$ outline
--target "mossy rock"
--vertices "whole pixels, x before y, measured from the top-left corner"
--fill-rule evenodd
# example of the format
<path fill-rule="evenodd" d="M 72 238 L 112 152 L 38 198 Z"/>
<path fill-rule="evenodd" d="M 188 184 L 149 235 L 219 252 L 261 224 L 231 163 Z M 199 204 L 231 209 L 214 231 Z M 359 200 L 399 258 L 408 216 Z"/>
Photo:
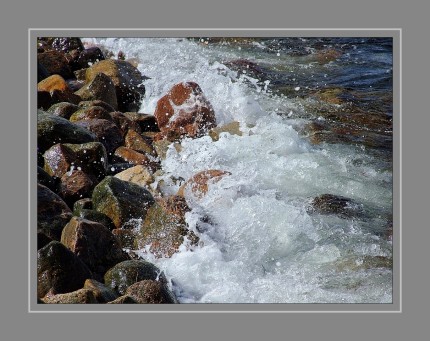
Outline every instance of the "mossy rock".
<path fill-rule="evenodd" d="M 90 107 L 80 108 L 71 115 L 69 119 L 72 122 L 76 122 L 84 120 L 97 119 L 104 119 L 109 121 L 113 120 L 112 119 L 107 110 L 104 108 L 100 106 L 92 106 Z"/>
<path fill-rule="evenodd" d="M 72 115 L 72 114 L 78 110 L 80 109 L 77 105 L 67 102 L 61 102 L 59 103 L 53 104 L 47 111 L 47 113 L 64 118 L 68 120 Z"/>
<path fill-rule="evenodd" d="M 144 219 L 148 209 L 155 202 L 150 192 L 138 185 L 125 181 L 116 178 L 108 175 L 104 180 L 97 185 L 93 191 L 92 199 L 94 209 L 99 212 L 103 213 L 111 219 L 117 228 L 120 228 L 125 223 L 131 219 Z"/>
<path fill-rule="evenodd" d="M 120 294 L 124 295 L 128 287 L 135 283 L 145 280 L 153 280 L 160 281 L 163 283 L 167 283 L 165 276 L 154 264 L 143 260 L 128 260 L 115 265 L 115 266 L 107 271 L 104 277 L 105 285 L 113 289 Z"/>

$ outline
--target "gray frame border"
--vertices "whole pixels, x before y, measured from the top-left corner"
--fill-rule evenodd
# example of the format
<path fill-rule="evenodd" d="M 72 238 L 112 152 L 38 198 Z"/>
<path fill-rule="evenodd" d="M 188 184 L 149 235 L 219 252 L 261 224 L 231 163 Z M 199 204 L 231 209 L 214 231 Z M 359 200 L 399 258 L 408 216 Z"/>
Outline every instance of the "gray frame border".
<path fill-rule="evenodd" d="M 28 172 L 29 188 L 28 205 L 29 209 L 28 226 L 28 313 L 48 313 L 53 312 L 70 313 L 74 312 L 87 313 L 199 313 L 315 313 L 402 313 L 402 307 L 402 124 L 402 28 L 373 29 L 353 28 L 296 29 L 292 28 L 286 29 L 254 29 L 250 28 L 236 29 L 231 28 L 209 29 L 190 28 L 166 29 L 159 28 L 137 29 L 77 29 L 29 28 L 28 33 L 28 68 L 29 72 L 28 133 L 30 138 L 28 146 L 29 174 Z M 36 229 L 31 229 L 32 224 L 37 216 L 36 175 L 36 150 L 37 140 L 35 132 L 36 118 L 30 113 L 36 106 L 36 90 L 33 85 L 37 83 L 36 62 L 36 50 L 32 44 L 38 36 L 69 36 L 92 37 L 135 37 L 139 38 L 150 37 L 282 37 L 286 36 L 319 37 L 331 37 L 335 36 L 352 37 L 393 37 L 393 43 L 393 304 L 303 304 L 299 303 L 259 304 L 242 304 L 238 303 L 216 304 L 146 305 L 125 306 L 121 305 L 87 305 L 83 306 L 71 305 L 42 305 L 36 303 L 36 258 L 31 256 L 37 254 L 36 237 Z M 90 309 L 97 306 L 95 310 Z"/>

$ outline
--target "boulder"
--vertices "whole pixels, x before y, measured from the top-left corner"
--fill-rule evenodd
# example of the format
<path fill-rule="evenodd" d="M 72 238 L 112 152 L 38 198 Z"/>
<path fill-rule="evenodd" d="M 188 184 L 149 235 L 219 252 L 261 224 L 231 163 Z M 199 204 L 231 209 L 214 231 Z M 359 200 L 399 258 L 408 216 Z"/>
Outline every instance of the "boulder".
<path fill-rule="evenodd" d="M 114 300 L 118 298 L 118 294 L 114 291 L 103 284 L 93 279 L 87 279 L 84 284 L 83 290 L 84 289 L 90 290 L 92 291 L 95 298 L 98 303 L 106 303 Z"/>
<path fill-rule="evenodd" d="M 66 53 L 70 52 L 74 50 L 83 51 L 84 47 L 80 38 L 74 37 L 58 37 L 54 39 L 53 40 L 51 45 L 53 49 Z"/>
<path fill-rule="evenodd" d="M 63 230 L 61 237 L 61 242 L 86 264 L 93 273 L 99 274 L 103 274 L 114 265 L 128 259 L 126 255 L 122 250 L 117 239 L 106 227 L 101 224 L 77 217 L 73 217 Z"/>
<path fill-rule="evenodd" d="M 108 165 L 107 174 L 108 175 L 115 175 L 120 172 L 130 168 L 134 165 L 130 163 L 126 163 L 122 162 L 124 163 L 115 163 Z"/>
<path fill-rule="evenodd" d="M 50 96 L 50 101 L 52 104 L 62 102 L 67 102 L 75 104 L 79 103 L 81 100 L 81 98 L 72 92 L 64 78 L 57 74 L 55 74 L 44 79 L 38 83 L 37 88 L 38 92 L 48 92 Z"/>
<path fill-rule="evenodd" d="M 148 168 L 142 165 L 139 165 L 132 167 L 116 174 L 115 177 L 121 180 L 131 182 L 143 187 L 148 187 L 154 180 L 152 173 Z"/>
<path fill-rule="evenodd" d="M 158 132 L 160 131 L 158 127 L 156 119 L 154 115 L 142 113 L 132 112 L 125 112 L 124 115 L 132 121 L 137 123 L 140 127 L 141 128 L 141 132 Z"/>
<path fill-rule="evenodd" d="M 40 167 L 37 167 L 37 183 L 45 186 L 49 188 L 49 189 L 54 192 L 58 192 L 57 191 L 59 187 L 59 179 L 55 177 L 52 177 Z"/>
<path fill-rule="evenodd" d="M 92 209 L 88 209 L 80 208 L 82 209 L 74 210 L 73 214 L 79 218 L 99 223 L 106 227 L 107 228 L 111 231 L 112 231 L 117 228 L 116 227 L 110 218 L 104 214 L 100 212 L 98 212 Z"/>
<path fill-rule="evenodd" d="M 144 78 L 138 69 L 126 61 L 109 59 L 100 61 L 88 68 L 86 72 L 86 82 L 89 83 L 95 78 L 97 74 L 102 73 L 106 74 L 111 79 L 115 86 L 119 111 L 132 111 L 139 108 L 141 99 L 145 92 L 145 89 L 142 83 Z"/>
<path fill-rule="evenodd" d="M 97 185 L 97 181 L 94 177 L 87 174 L 81 170 L 74 170 L 70 172 L 66 172 L 61 178 L 60 188 L 58 193 L 71 208 L 76 201 L 84 197 L 91 196 L 93 188 Z"/>
<path fill-rule="evenodd" d="M 111 117 L 108 112 L 107 110 L 102 107 L 98 106 L 91 106 L 89 107 L 81 108 L 74 112 L 69 119 L 72 122 L 76 122 L 84 120 L 99 119 L 101 119 L 111 121 Z"/>
<path fill-rule="evenodd" d="M 123 139 L 120 131 L 116 125 L 112 122 L 108 120 L 104 119 L 91 119 L 87 120 L 83 120 L 76 123 L 81 126 L 90 131 L 96 135 L 98 140 L 105 146 L 108 157 L 111 158 L 115 150 L 119 147 L 123 145 Z"/>
<path fill-rule="evenodd" d="M 173 86 L 171 90 L 157 102 L 157 104 L 154 115 L 161 133 L 158 134 L 156 139 L 166 139 L 173 141 L 185 136 L 193 138 L 199 137 L 204 135 L 212 128 L 216 126 L 215 114 L 211 105 L 204 95 L 199 85 L 193 82 L 187 82 L 185 83 L 179 83 Z"/>
<path fill-rule="evenodd" d="M 60 240 L 62 231 L 65 225 L 68 223 L 72 216 L 72 212 L 65 202 L 56 194 L 43 185 L 39 184 L 37 186 L 37 231 L 43 233 L 48 237 L 54 240 Z"/>
<path fill-rule="evenodd" d="M 80 108 L 76 105 L 68 102 L 59 102 L 49 107 L 49 108 L 46 113 L 64 118 L 68 120 L 72 115 L 75 112 Z"/>
<path fill-rule="evenodd" d="M 168 283 L 164 274 L 164 273 L 153 264 L 143 260 L 129 260 L 117 264 L 106 272 L 104 277 L 105 285 L 111 288 L 121 295 L 124 295 L 128 287 L 135 283 L 145 280 L 151 280 L 158 281 L 164 284 Z"/>
<path fill-rule="evenodd" d="M 138 133 L 140 133 L 141 129 L 138 123 L 129 119 L 126 115 L 120 112 L 115 111 L 109 113 L 111 117 L 113 122 L 115 123 L 120 130 L 123 137 L 125 137 L 127 133 L 129 130 L 133 130 Z"/>
<path fill-rule="evenodd" d="M 47 70 L 50 75 L 54 75 L 56 74 L 61 76 L 65 79 L 74 78 L 74 75 L 69 65 L 64 53 L 59 51 L 54 50 L 50 50 L 45 52 L 37 54 L 37 59 L 40 64 Z"/>
<path fill-rule="evenodd" d="M 95 296 L 94 291 L 87 289 L 80 289 L 73 292 L 63 294 L 59 294 L 43 298 L 43 302 L 49 304 L 92 304 L 99 303 Z"/>
<path fill-rule="evenodd" d="M 360 217 L 364 215 L 363 205 L 356 202 L 352 199 L 337 195 L 329 194 L 324 194 L 314 198 L 308 208 L 308 213 L 312 214 L 314 213 L 326 215 L 331 214 L 335 214 L 342 218 L 347 218 Z"/>
<path fill-rule="evenodd" d="M 102 73 L 99 73 L 88 83 L 84 85 L 81 89 L 76 92 L 76 95 L 80 96 L 83 100 L 87 101 L 92 100 L 101 100 L 107 103 L 112 106 L 115 110 L 118 108 L 118 104 L 115 86 L 111 79 L 106 75 Z"/>
<path fill-rule="evenodd" d="M 79 212 L 83 209 L 86 209 L 91 210 L 92 208 L 92 200 L 89 198 L 85 198 L 78 200 L 74 203 L 73 208 L 73 214 L 77 216 L 79 216 Z M 89 220 L 91 220 L 90 218 Z"/>
<path fill-rule="evenodd" d="M 38 83 L 44 79 L 50 76 L 49 72 L 47 70 L 43 65 L 38 62 L 37 63 L 37 81 Z"/>
<path fill-rule="evenodd" d="M 112 231 L 113 235 L 115 235 L 119 241 L 121 248 L 132 249 L 134 248 L 135 244 L 135 238 L 137 234 L 133 229 L 125 229 L 122 228 L 118 229 L 113 229 Z"/>
<path fill-rule="evenodd" d="M 137 303 L 142 304 L 173 304 L 178 302 L 171 291 L 162 283 L 158 281 L 150 280 L 144 280 L 139 282 L 135 283 L 128 287 L 126 291 L 126 295 L 128 295 L 135 299 Z"/>
<path fill-rule="evenodd" d="M 236 121 L 233 121 L 223 126 L 214 128 L 209 131 L 209 135 L 212 139 L 214 141 L 218 141 L 219 139 L 219 135 L 222 133 L 228 133 L 232 135 L 235 135 L 242 136 L 242 132 L 240 130 L 240 123 Z"/>
<path fill-rule="evenodd" d="M 38 111 L 37 120 L 37 146 L 40 153 L 44 152 L 52 146 L 58 143 L 69 143 L 78 144 L 96 141 L 97 139 L 96 135 L 84 128 L 58 116 L 48 114 L 42 111 Z"/>
<path fill-rule="evenodd" d="M 74 58 L 73 57 L 73 61 L 71 64 L 72 69 L 75 70 L 84 69 L 90 67 L 94 64 L 102 60 L 105 60 L 105 57 L 103 53 L 99 47 L 93 46 L 83 50 Z"/>
<path fill-rule="evenodd" d="M 143 165 L 149 167 L 153 171 L 157 170 L 160 166 L 154 161 L 153 161 L 147 156 L 141 153 L 135 151 L 129 148 L 121 146 L 115 150 L 114 155 L 114 160 L 117 162 L 127 162 L 134 165 Z"/>
<path fill-rule="evenodd" d="M 38 232 L 37 235 L 37 250 L 41 249 L 42 248 L 48 244 L 52 241 L 53 241 L 52 238 L 48 237 L 45 233 L 41 232 Z"/>
<path fill-rule="evenodd" d="M 118 229 L 125 223 L 131 219 L 144 219 L 146 215 L 148 208 L 153 205 L 154 200 L 150 192 L 138 185 L 125 181 L 116 178 L 108 175 L 103 181 L 99 183 L 93 191 L 92 199 L 94 209 L 99 212 L 106 214 L 110 218 Z"/>
<path fill-rule="evenodd" d="M 92 278 L 92 274 L 86 265 L 73 253 L 69 250 L 61 242 L 53 241 L 38 251 L 37 258 L 37 287 L 38 297 L 42 298 L 49 292 L 52 294 L 68 293 L 82 288 L 86 279 Z"/>
<path fill-rule="evenodd" d="M 129 129 L 127 133 L 124 140 L 125 140 L 125 147 L 131 149 L 135 151 L 152 155 L 155 154 L 154 148 L 153 148 L 150 140 L 145 138 L 137 132 L 133 130 Z"/>
<path fill-rule="evenodd" d="M 208 192 L 208 187 L 211 183 L 215 183 L 221 180 L 221 178 L 227 175 L 231 175 L 231 173 L 226 171 L 218 170 L 206 170 L 196 174 L 183 185 L 180 188 L 177 194 L 179 196 L 184 197 L 188 191 L 192 194 L 197 198 L 201 198 Z"/>
<path fill-rule="evenodd" d="M 104 108 L 108 113 L 115 111 L 115 109 L 108 103 L 102 100 L 84 100 L 80 102 L 78 106 L 81 108 L 86 108 L 96 106 Z"/>

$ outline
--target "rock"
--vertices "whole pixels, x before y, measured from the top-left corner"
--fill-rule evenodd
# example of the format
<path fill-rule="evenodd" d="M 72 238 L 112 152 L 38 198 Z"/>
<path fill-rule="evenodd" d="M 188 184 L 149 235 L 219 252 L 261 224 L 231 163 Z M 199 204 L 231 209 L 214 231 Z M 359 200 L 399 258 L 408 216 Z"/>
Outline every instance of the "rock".
<path fill-rule="evenodd" d="M 78 200 L 74 203 L 73 208 L 73 214 L 77 216 L 79 216 L 79 212 L 83 209 L 86 209 L 91 210 L 92 208 L 92 200 L 89 198 L 85 198 Z M 89 220 L 91 220 L 90 218 Z"/>
<path fill-rule="evenodd" d="M 92 304 L 99 303 L 96 298 L 93 291 L 88 289 L 81 289 L 70 293 L 53 295 L 54 296 L 48 296 L 43 299 L 44 303 L 51 304 Z"/>
<path fill-rule="evenodd" d="M 86 82 L 89 83 L 95 78 L 98 73 L 104 73 L 112 80 L 115 86 L 118 104 L 118 110 L 123 112 L 126 111 L 132 111 L 139 108 L 141 97 L 145 94 L 145 89 L 142 83 L 144 79 L 139 70 L 129 63 L 124 61 L 110 59 L 98 62 L 86 70 Z"/>
<path fill-rule="evenodd" d="M 237 71 L 238 75 L 243 74 L 259 79 L 261 79 L 264 75 L 264 71 L 257 63 L 244 59 L 235 59 L 237 60 L 227 61 L 223 63 L 225 65 L 232 70 Z"/>
<path fill-rule="evenodd" d="M 223 176 L 227 175 L 231 175 L 231 173 L 226 171 L 218 170 L 206 170 L 196 174 L 183 185 L 180 188 L 177 195 L 184 197 L 189 190 L 196 198 L 201 198 L 207 193 L 209 184 L 218 182 Z"/>
<path fill-rule="evenodd" d="M 137 303 L 134 298 L 131 297 L 127 295 L 123 295 L 125 296 L 121 296 L 115 300 L 107 303 L 109 304 L 137 304 Z"/>
<path fill-rule="evenodd" d="M 52 104 L 62 102 L 67 102 L 75 104 L 79 103 L 81 100 L 81 98 L 72 92 L 64 78 L 59 75 L 55 74 L 45 79 L 38 83 L 37 88 L 38 92 L 48 92 L 50 95 L 50 100 Z"/>
<path fill-rule="evenodd" d="M 123 139 L 120 131 L 116 125 L 112 122 L 108 120 L 104 119 L 90 119 L 77 122 L 77 124 L 81 126 L 95 134 L 98 140 L 103 144 L 106 149 L 107 154 L 109 158 L 111 158 L 115 150 L 123 144 Z"/>
<path fill-rule="evenodd" d="M 211 105 L 204 95 L 199 85 L 193 82 L 179 83 L 172 87 L 170 91 L 158 101 L 154 115 L 161 132 L 156 139 L 167 139 L 171 141 L 177 140 L 183 136 L 194 138 L 202 136 L 210 129 L 216 126 L 215 114 Z"/>
<path fill-rule="evenodd" d="M 140 127 L 141 128 L 141 132 L 158 132 L 160 131 L 158 127 L 157 122 L 154 115 L 147 114 L 134 112 L 125 112 L 124 115 L 132 121 L 137 123 Z"/>
<path fill-rule="evenodd" d="M 133 150 L 138 152 L 150 154 L 151 155 L 155 154 L 155 152 L 150 142 L 140 135 L 140 134 L 133 130 L 128 130 L 124 140 L 125 140 L 125 147 Z"/>
<path fill-rule="evenodd" d="M 50 175 L 61 177 L 68 172 L 73 172 L 73 170 L 81 170 L 88 175 L 93 176 L 95 179 L 100 180 L 105 177 L 107 165 L 107 154 L 103 145 L 99 142 L 88 142 L 90 143 L 76 144 L 58 144 L 53 146 L 44 153 L 45 165 L 45 171 Z"/>
<path fill-rule="evenodd" d="M 107 103 L 117 110 L 118 106 L 117 97 L 114 83 L 112 81 L 108 76 L 102 73 L 100 73 L 95 76 L 93 80 L 85 85 L 79 90 L 75 93 L 78 95 L 85 101 L 94 100 L 101 100 Z"/>
<path fill-rule="evenodd" d="M 37 108 L 40 109 L 40 108 L 44 110 L 48 109 L 53 103 L 53 100 L 49 92 L 45 91 L 37 91 Z"/>
<path fill-rule="evenodd" d="M 84 289 L 90 290 L 92 291 L 95 298 L 98 303 L 106 303 L 114 300 L 118 298 L 118 294 L 114 291 L 103 284 L 93 279 L 87 279 L 84 284 L 83 290 Z"/>
<path fill-rule="evenodd" d="M 104 214 L 100 212 L 98 212 L 92 209 L 86 209 L 82 208 L 73 212 L 74 215 L 82 219 L 88 220 L 94 222 L 100 223 L 101 224 L 111 231 L 112 231 L 117 228 L 116 227 L 110 218 Z"/>
<path fill-rule="evenodd" d="M 214 141 L 218 141 L 219 139 L 219 135 L 222 133 L 228 133 L 232 135 L 235 135 L 242 136 L 242 133 L 239 128 L 240 128 L 240 123 L 236 121 L 227 124 L 223 126 L 214 128 L 209 131 L 209 135 L 212 139 Z"/>
<path fill-rule="evenodd" d="M 78 144 L 96 141 L 97 139 L 96 135 L 86 129 L 67 120 L 61 117 L 48 114 L 42 111 L 38 111 L 37 122 L 37 142 L 38 152 L 42 153 L 57 143 L 69 143 Z"/>
<path fill-rule="evenodd" d="M 104 108 L 108 113 L 114 112 L 115 110 L 111 105 L 107 103 L 102 100 L 84 100 L 79 103 L 79 107 L 82 108 L 86 108 L 95 106 Z"/>
<path fill-rule="evenodd" d="M 113 121 L 117 126 L 120 130 L 123 137 L 125 137 L 127 133 L 129 130 L 133 130 L 138 133 L 140 133 L 141 129 L 138 123 L 131 120 L 124 114 L 119 112 L 110 112 L 111 117 Z"/>
<path fill-rule="evenodd" d="M 69 120 L 73 113 L 77 111 L 80 108 L 76 105 L 68 102 L 59 102 L 49 107 L 49 108 L 46 113 L 53 115 L 61 117 L 66 119 Z"/>
<path fill-rule="evenodd" d="M 324 50 L 318 51 L 318 52 L 315 57 L 319 64 L 326 64 L 339 58 L 342 56 L 342 52 L 338 50 L 332 49 L 326 49 L 328 50 Z"/>
<path fill-rule="evenodd" d="M 86 279 L 92 278 L 92 274 L 88 268 L 78 257 L 59 242 L 53 241 L 38 251 L 37 258 L 37 290 L 39 298 L 43 297 L 49 292 L 53 294 L 67 293 L 82 288 Z"/>
<path fill-rule="evenodd" d="M 76 92 L 80 90 L 84 85 L 84 82 L 82 81 L 77 80 L 73 79 L 68 79 L 70 80 L 66 80 L 68 86 L 72 92 Z M 80 95 L 79 98 L 81 98 Z"/>
<path fill-rule="evenodd" d="M 116 163 L 108 165 L 107 174 L 108 175 L 115 175 L 120 172 L 130 168 L 133 167 L 133 164 L 129 163 Z"/>
<path fill-rule="evenodd" d="M 153 142 L 153 146 L 158 157 L 164 160 L 166 157 L 166 155 L 170 145 L 173 143 L 168 140 L 158 140 L 160 141 L 155 141 Z"/>
<path fill-rule="evenodd" d="M 382 256 L 378 256 L 364 255 L 363 257 L 353 258 L 337 261 L 335 263 L 336 271 L 340 272 L 347 271 L 355 271 L 372 269 L 379 268 L 385 268 L 392 269 L 393 265 L 393 259 L 389 257 Z"/>
<path fill-rule="evenodd" d="M 142 165 L 137 165 L 121 172 L 116 174 L 115 177 L 121 180 L 131 182 L 140 186 L 144 187 L 148 187 L 154 180 L 153 176 L 150 170 L 146 167 Z"/>
<path fill-rule="evenodd" d="M 37 81 L 38 83 L 44 79 L 50 76 L 49 72 L 48 71 L 43 65 L 38 62 L 37 65 Z"/>
<path fill-rule="evenodd" d="M 40 167 L 37 167 L 37 183 L 38 183 L 47 187 L 52 191 L 57 192 L 59 186 L 59 182 L 57 177 L 52 177 Z"/>
<path fill-rule="evenodd" d="M 155 162 L 150 159 L 145 155 L 128 148 L 122 146 L 118 148 L 117 148 L 114 153 L 115 159 L 117 162 L 127 162 L 134 165 L 143 165 L 148 167 L 152 170 L 150 171 L 155 171 L 160 166 Z"/>
<path fill-rule="evenodd" d="M 92 107 L 88 107 L 79 109 L 75 112 L 71 116 L 69 120 L 72 122 L 76 122 L 84 120 L 98 119 L 102 119 L 106 120 L 111 121 L 111 117 L 107 111 L 107 110 L 102 107 L 98 106 L 90 106 Z"/>
<path fill-rule="evenodd" d="M 192 244 L 197 244 L 198 239 L 192 232 L 187 229 L 180 207 L 177 207 L 176 210 L 169 209 L 169 206 L 175 206 L 171 203 L 164 203 L 166 199 L 162 199 L 152 206 L 148 211 L 139 233 L 135 239 L 135 249 L 143 249 L 149 245 L 149 251 L 158 258 L 163 257 L 171 257 L 174 253 L 178 251 L 179 247 L 183 244 L 185 235 Z"/>
<path fill-rule="evenodd" d="M 55 38 L 52 42 L 52 48 L 58 51 L 60 51 L 66 53 L 74 50 L 83 51 L 84 47 L 80 38 L 72 37 L 62 37 L 58 38 Z"/>
<path fill-rule="evenodd" d="M 117 239 L 106 227 L 101 224 L 76 217 L 73 217 L 63 230 L 61 237 L 61 242 L 84 262 L 93 273 L 99 274 L 103 274 L 110 268 L 116 264 L 128 259 L 126 255 L 122 250 Z"/>
<path fill-rule="evenodd" d="M 164 284 L 167 283 L 164 273 L 153 264 L 143 260 L 129 260 L 117 264 L 106 272 L 104 277 L 105 285 L 111 288 L 120 294 L 124 295 L 128 287 L 135 283 L 145 280 L 150 280 L 159 281 Z"/>
<path fill-rule="evenodd" d="M 87 196 L 91 196 L 93 188 L 97 185 L 97 180 L 93 177 L 80 170 L 74 170 L 71 172 L 66 172 L 61 178 L 61 183 L 59 191 L 59 194 L 68 205 L 72 207 L 75 201 Z"/>
<path fill-rule="evenodd" d="M 97 211 L 105 214 L 110 218 L 118 229 L 125 223 L 131 219 L 144 219 L 148 209 L 154 202 L 152 195 L 145 189 L 133 183 L 121 180 L 111 176 L 107 176 L 103 181 L 99 183 L 93 191 L 92 199 L 94 208 Z"/>
<path fill-rule="evenodd" d="M 45 233 L 42 232 L 38 232 L 37 235 L 37 250 L 39 250 L 48 244 L 52 241 L 53 241 L 52 238 L 48 237 Z"/>
<path fill-rule="evenodd" d="M 60 240 L 61 234 L 64 227 L 72 217 L 72 212 L 65 202 L 56 194 L 43 185 L 37 184 L 37 231 L 43 233 L 48 237 L 54 240 Z"/>
<path fill-rule="evenodd" d="M 364 212 L 363 209 L 363 205 L 360 204 L 351 199 L 344 197 L 336 195 L 328 194 L 324 194 L 317 197 L 315 197 L 311 203 L 311 205 L 308 209 L 308 213 L 329 214 L 335 214 L 342 218 L 350 218 L 363 216 Z"/>
<path fill-rule="evenodd" d="M 130 229 L 126 229 L 120 228 L 122 229 L 116 229 L 112 230 L 113 235 L 119 240 L 120 245 L 122 249 L 126 248 L 129 249 L 133 249 L 135 245 L 134 242 L 135 238 L 137 234 L 134 230 Z"/>
<path fill-rule="evenodd" d="M 171 304 L 178 303 L 172 292 L 162 283 L 157 281 L 151 280 L 144 280 L 139 282 L 135 283 L 128 287 L 126 291 L 126 295 L 128 295 L 135 299 L 137 303 L 142 304 Z"/>
<path fill-rule="evenodd" d="M 74 61 L 72 68 L 74 70 L 84 69 L 90 67 L 94 64 L 102 60 L 105 60 L 105 57 L 99 47 L 93 46 L 81 51 L 77 58 Z"/>
<path fill-rule="evenodd" d="M 68 62 L 65 57 L 64 53 L 54 50 L 50 50 L 42 53 L 37 53 L 37 59 L 40 64 L 47 70 L 50 75 L 54 75 L 56 74 L 61 76 L 66 79 L 74 78 L 74 75 L 68 64 Z"/>
<path fill-rule="evenodd" d="M 85 77 L 87 68 L 83 69 L 77 70 L 74 71 L 74 76 L 75 74 L 76 79 L 84 84 L 85 84 Z"/>

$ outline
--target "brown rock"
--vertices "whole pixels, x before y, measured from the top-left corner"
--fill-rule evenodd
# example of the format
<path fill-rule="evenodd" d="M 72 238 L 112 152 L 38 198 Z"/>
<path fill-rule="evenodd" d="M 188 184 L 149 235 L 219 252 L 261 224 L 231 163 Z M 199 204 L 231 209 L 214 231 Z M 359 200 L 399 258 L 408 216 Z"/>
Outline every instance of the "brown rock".
<path fill-rule="evenodd" d="M 316 54 L 316 58 L 319 63 L 321 64 L 325 64 L 331 61 L 333 61 L 337 59 L 342 56 L 342 52 L 338 50 L 332 49 L 327 49 L 329 50 L 324 50 L 320 51 Z"/>
<path fill-rule="evenodd" d="M 132 167 L 121 172 L 116 174 L 115 177 L 124 181 L 126 181 L 134 183 L 143 187 L 148 187 L 154 180 L 153 176 L 150 170 L 146 167 L 142 165 L 138 165 L 133 167 Z"/>
<path fill-rule="evenodd" d="M 59 194 L 67 204 L 71 207 L 75 201 L 85 197 L 91 196 L 92 191 L 97 184 L 97 180 L 93 177 L 80 170 L 73 170 L 72 173 L 68 172 L 63 175 L 61 179 L 61 183 L 60 187 Z"/>
<path fill-rule="evenodd" d="M 100 73 L 95 76 L 93 80 L 85 85 L 79 90 L 75 93 L 78 95 L 85 101 L 94 100 L 101 100 L 107 103 L 111 106 L 116 110 L 118 107 L 117 97 L 114 83 L 112 81 L 108 76 L 102 73 Z"/>
<path fill-rule="evenodd" d="M 80 108 L 76 105 L 68 102 L 62 102 L 52 105 L 47 111 L 47 113 L 64 118 L 68 120 L 72 114 L 78 110 Z"/>
<path fill-rule="evenodd" d="M 54 176 L 61 178 L 65 173 L 69 171 L 73 163 L 77 158 L 76 154 L 68 148 L 60 143 L 53 146 L 44 153 L 45 167 L 44 169 L 49 175 Z"/>
<path fill-rule="evenodd" d="M 139 70 L 129 63 L 125 61 L 109 59 L 98 62 L 86 70 L 86 82 L 89 83 L 95 78 L 98 73 L 104 73 L 111 79 L 115 86 L 118 104 L 118 111 L 131 111 L 137 109 L 140 103 L 141 98 L 144 94 L 145 89 L 142 83 L 144 79 Z"/>
<path fill-rule="evenodd" d="M 150 142 L 141 136 L 140 134 L 133 130 L 129 130 L 126 135 L 125 138 L 125 147 L 129 148 L 138 152 L 150 154 L 154 154 L 155 152 Z"/>
<path fill-rule="evenodd" d="M 126 248 L 129 249 L 133 249 L 134 247 L 134 241 L 137 234 L 133 229 L 127 229 L 119 228 L 121 229 L 116 229 L 112 230 L 112 233 L 118 240 L 122 249 Z"/>
<path fill-rule="evenodd" d="M 161 133 L 157 137 L 157 139 L 167 139 L 171 141 L 177 140 L 183 136 L 187 136 L 192 138 L 202 136 L 210 129 L 216 126 L 215 114 L 211 105 L 204 95 L 199 85 L 193 82 L 187 82 L 174 85 L 171 90 L 157 102 L 157 106 L 154 115 Z"/>
<path fill-rule="evenodd" d="M 103 275 L 108 269 L 116 264 L 129 259 L 122 250 L 116 237 L 104 226 L 98 223 L 76 217 L 73 217 L 63 230 L 61 238 L 61 242 L 85 263 L 92 272 Z"/>
<path fill-rule="evenodd" d="M 111 121 L 112 119 L 107 110 L 102 107 L 98 106 L 92 106 L 90 107 L 82 108 L 78 110 L 72 114 L 69 120 L 72 122 L 82 121 L 83 120 L 98 119 L 102 119 L 106 120 Z"/>
<path fill-rule="evenodd" d="M 125 112 L 124 115 L 132 121 L 138 123 L 141 129 L 141 132 L 158 132 L 160 131 L 158 127 L 157 122 L 154 115 L 147 114 L 134 112 Z"/>
<path fill-rule="evenodd" d="M 151 280 L 144 280 L 139 282 L 135 283 L 128 287 L 126 291 L 126 295 L 128 295 L 135 299 L 139 304 L 167 304 L 178 303 L 173 294 L 166 287 L 163 283 L 157 281 Z"/>
<path fill-rule="evenodd" d="M 81 289 L 70 293 L 60 294 L 51 296 L 47 296 L 43 298 L 43 302 L 49 304 L 92 304 L 99 303 L 96 298 L 93 291 L 88 289 Z"/>
<path fill-rule="evenodd" d="M 111 105 L 107 103 L 102 100 L 84 100 L 86 101 L 81 101 L 78 106 L 81 108 L 86 108 L 96 106 L 104 108 L 108 113 L 115 111 L 115 110 Z"/>
<path fill-rule="evenodd" d="M 223 176 L 227 175 L 231 175 L 231 173 L 226 171 L 218 170 L 206 170 L 196 174 L 183 185 L 180 188 L 177 195 L 183 197 L 185 196 L 186 192 L 190 190 L 192 194 L 198 198 L 201 198 L 207 193 L 209 184 L 218 182 Z"/>
<path fill-rule="evenodd" d="M 91 290 L 95 298 L 98 303 L 106 303 L 114 300 L 118 298 L 118 294 L 114 291 L 103 284 L 93 279 L 87 279 L 84 284 L 83 290 L 84 289 Z"/>
<path fill-rule="evenodd" d="M 52 75 L 56 74 L 61 76 L 66 79 L 70 78 L 74 78 L 74 75 L 68 64 L 68 62 L 63 52 L 61 52 L 54 50 L 50 50 L 37 55 L 38 62 Z"/>
<path fill-rule="evenodd" d="M 209 131 L 209 135 L 212 139 L 214 141 L 218 141 L 219 139 L 219 135 L 222 133 L 226 132 L 232 135 L 235 135 L 242 136 L 242 133 L 239 128 L 240 128 L 240 123 L 236 121 L 227 124 L 223 126 L 214 128 Z"/>
<path fill-rule="evenodd" d="M 100 48 L 95 46 L 93 46 L 86 49 L 82 50 L 81 51 L 76 59 L 74 60 L 73 69 L 76 70 L 87 68 L 98 62 L 98 61 L 105 60 L 105 57 L 102 52 Z"/>
<path fill-rule="evenodd" d="M 126 115 L 120 112 L 114 111 L 109 113 L 112 119 L 112 120 L 117 126 L 120 130 L 123 137 L 125 137 L 127 133 L 129 130 L 133 130 L 138 133 L 140 133 L 141 129 L 138 123 L 129 119 Z"/>
<path fill-rule="evenodd" d="M 84 47 L 80 38 L 74 37 L 57 37 L 52 40 L 52 45 L 51 43 L 52 48 L 58 51 L 61 51 L 66 53 L 75 50 L 80 51 L 84 50 Z"/>
<path fill-rule="evenodd" d="M 118 160 L 118 162 L 127 162 L 136 165 L 143 165 L 148 167 L 152 170 L 150 171 L 154 171 L 158 168 L 158 164 L 157 164 L 153 161 L 152 161 L 145 155 L 135 151 L 129 148 L 123 147 L 122 146 L 116 149 L 114 154 L 115 156 Z"/>
<path fill-rule="evenodd" d="M 75 104 L 79 103 L 80 97 L 76 95 L 72 92 L 64 78 L 59 75 L 55 74 L 45 79 L 38 83 L 37 88 L 38 92 L 48 92 L 50 96 L 50 100 L 51 104 L 62 102 L 67 102 Z"/>
<path fill-rule="evenodd" d="M 117 298 L 117 299 L 110 302 L 107 303 L 109 304 L 137 304 L 136 300 L 130 296 L 128 295 L 124 295 Z"/>

